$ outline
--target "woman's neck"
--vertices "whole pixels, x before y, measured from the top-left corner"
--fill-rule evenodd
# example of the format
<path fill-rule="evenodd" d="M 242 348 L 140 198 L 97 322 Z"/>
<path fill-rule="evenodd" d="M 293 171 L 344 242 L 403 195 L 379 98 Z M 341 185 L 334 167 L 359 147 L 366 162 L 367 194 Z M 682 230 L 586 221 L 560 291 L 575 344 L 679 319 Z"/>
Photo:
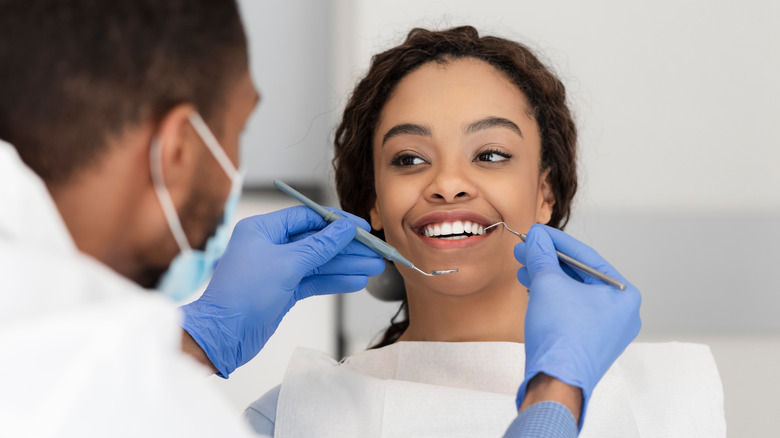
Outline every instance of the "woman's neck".
<path fill-rule="evenodd" d="M 409 309 L 409 326 L 398 341 L 482 342 L 491 341 L 524 342 L 524 320 L 528 301 L 527 290 L 515 278 L 513 282 L 505 283 L 503 287 L 493 287 L 464 296 L 451 296 L 428 290 L 407 290 Z"/>

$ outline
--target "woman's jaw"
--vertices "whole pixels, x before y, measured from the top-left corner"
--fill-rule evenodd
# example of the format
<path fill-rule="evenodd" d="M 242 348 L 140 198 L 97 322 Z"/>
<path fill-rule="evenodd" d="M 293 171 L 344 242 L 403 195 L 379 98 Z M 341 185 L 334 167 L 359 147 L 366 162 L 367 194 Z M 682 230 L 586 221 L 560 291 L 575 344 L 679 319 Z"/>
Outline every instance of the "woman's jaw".
<path fill-rule="evenodd" d="M 410 249 L 410 260 L 425 270 L 458 269 L 457 273 L 433 277 L 425 277 L 410 269 L 399 267 L 405 283 L 410 314 L 410 325 L 400 340 L 409 341 L 473 342 L 490 341 L 523 342 L 523 323 L 527 301 L 526 289 L 517 281 L 516 272 L 522 266 L 513 258 L 513 247 L 519 239 L 500 228 L 493 228 L 486 232 L 454 240 L 421 235 L 418 227 L 407 226 L 404 236 L 408 241 L 405 246 Z M 422 227 L 454 225 L 459 220 L 464 222 L 464 210 L 450 212 L 435 212 L 424 216 L 414 223 L 423 223 Z M 476 213 L 471 212 L 472 223 L 482 227 L 491 220 L 473 220 Z"/>

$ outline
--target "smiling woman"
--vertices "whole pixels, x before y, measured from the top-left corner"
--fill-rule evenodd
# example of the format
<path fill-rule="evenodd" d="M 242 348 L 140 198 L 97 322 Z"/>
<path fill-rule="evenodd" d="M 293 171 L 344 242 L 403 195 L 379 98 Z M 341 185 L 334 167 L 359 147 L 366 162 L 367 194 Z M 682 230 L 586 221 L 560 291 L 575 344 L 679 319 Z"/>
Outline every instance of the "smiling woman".
<path fill-rule="evenodd" d="M 500 220 L 526 230 L 534 223 L 548 223 L 555 203 L 549 183 L 549 168 L 541 165 L 541 141 L 538 127 L 524 94 L 500 71 L 485 61 L 466 57 L 421 65 L 400 81 L 382 109 L 373 144 L 375 202 L 369 211 L 372 228 L 383 231 L 388 242 L 425 269 L 455 266 L 459 273 L 435 279 L 422 278 L 399 266 L 406 287 L 410 313 L 409 324 L 399 340 L 454 341 L 523 341 L 523 312 L 528 297 L 514 275 L 519 267 L 512 254 L 516 240 L 505 235 L 504 229 L 484 233 L 484 228 Z M 418 129 L 397 129 L 411 126 Z"/>
<path fill-rule="evenodd" d="M 563 228 L 568 220 L 571 202 L 577 188 L 576 163 L 576 129 L 567 105 L 564 85 L 524 45 L 498 37 L 479 37 L 475 29 L 466 27 L 439 32 L 414 29 L 403 44 L 376 56 L 371 70 L 356 88 L 337 132 L 335 164 L 337 188 L 343 208 L 371 220 L 375 232 L 425 269 L 457 266 L 459 274 L 425 282 L 400 267 L 407 293 L 398 315 L 376 347 L 386 346 L 398 340 L 523 340 L 523 314 L 527 298 L 513 273 L 520 267 L 511 255 L 515 239 L 507 237 L 504 229 L 493 231 L 498 237 L 489 240 L 483 228 L 502 220 L 524 231 L 536 222 Z M 441 298 L 452 294 L 470 297 L 454 301 Z M 518 312 L 498 311 L 508 305 Z"/>
<path fill-rule="evenodd" d="M 559 79 L 522 44 L 495 37 L 480 37 L 474 28 L 464 27 L 442 31 L 412 30 L 403 44 L 375 56 L 366 77 L 355 88 L 336 133 L 334 165 L 338 192 L 343 208 L 369 220 L 374 231 L 424 271 L 457 268 L 458 272 L 429 278 L 399 265 L 406 293 L 401 321 L 394 321 L 377 346 L 338 363 L 317 352 L 299 350 L 292 359 L 283 384 L 250 406 L 246 415 L 258 431 L 283 436 L 501 436 L 518 411 L 513 396 L 523 380 L 525 318 L 529 295 L 516 276 L 520 267 L 512 252 L 519 239 L 503 227 L 488 228 L 499 221 L 522 233 L 538 222 L 562 229 L 569 217 L 571 201 L 576 191 L 576 129 L 566 102 L 565 90 Z M 629 348 L 615 364 L 618 371 L 605 376 L 594 395 L 581 436 L 720 436 L 723 415 L 720 382 L 707 347 L 656 345 Z M 694 404 L 669 402 L 669 393 L 685 394 Z M 664 374 L 674 362 L 674 379 Z M 653 381 L 652 389 L 637 383 Z"/>

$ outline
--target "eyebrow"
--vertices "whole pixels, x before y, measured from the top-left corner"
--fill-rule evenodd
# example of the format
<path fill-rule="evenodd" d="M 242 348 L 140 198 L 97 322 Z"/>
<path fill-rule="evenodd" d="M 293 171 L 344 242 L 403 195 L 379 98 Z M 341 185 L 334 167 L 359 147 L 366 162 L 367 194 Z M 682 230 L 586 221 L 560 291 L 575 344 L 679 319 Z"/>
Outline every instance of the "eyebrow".
<path fill-rule="evenodd" d="M 465 131 L 468 134 L 474 133 L 478 131 L 497 127 L 501 127 L 509 129 L 515 132 L 522 138 L 523 136 L 522 132 L 517 124 L 505 118 L 491 116 L 474 122 L 468 125 Z"/>
<path fill-rule="evenodd" d="M 411 135 L 431 137 L 432 135 L 431 131 L 428 127 L 420 125 L 408 123 L 397 125 L 387 131 L 383 137 L 382 144 L 383 145 L 390 139 L 393 137 L 403 135 Z"/>

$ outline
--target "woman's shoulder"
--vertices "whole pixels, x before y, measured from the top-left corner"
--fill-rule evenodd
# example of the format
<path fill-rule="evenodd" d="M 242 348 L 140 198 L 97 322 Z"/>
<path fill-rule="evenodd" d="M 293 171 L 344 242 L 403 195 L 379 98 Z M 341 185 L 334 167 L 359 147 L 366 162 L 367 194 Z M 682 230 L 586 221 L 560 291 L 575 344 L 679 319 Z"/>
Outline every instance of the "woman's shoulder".
<path fill-rule="evenodd" d="M 275 427 L 277 406 L 281 389 L 281 385 L 277 385 L 247 407 L 243 415 L 244 418 L 255 432 L 261 435 L 273 436 Z"/>

